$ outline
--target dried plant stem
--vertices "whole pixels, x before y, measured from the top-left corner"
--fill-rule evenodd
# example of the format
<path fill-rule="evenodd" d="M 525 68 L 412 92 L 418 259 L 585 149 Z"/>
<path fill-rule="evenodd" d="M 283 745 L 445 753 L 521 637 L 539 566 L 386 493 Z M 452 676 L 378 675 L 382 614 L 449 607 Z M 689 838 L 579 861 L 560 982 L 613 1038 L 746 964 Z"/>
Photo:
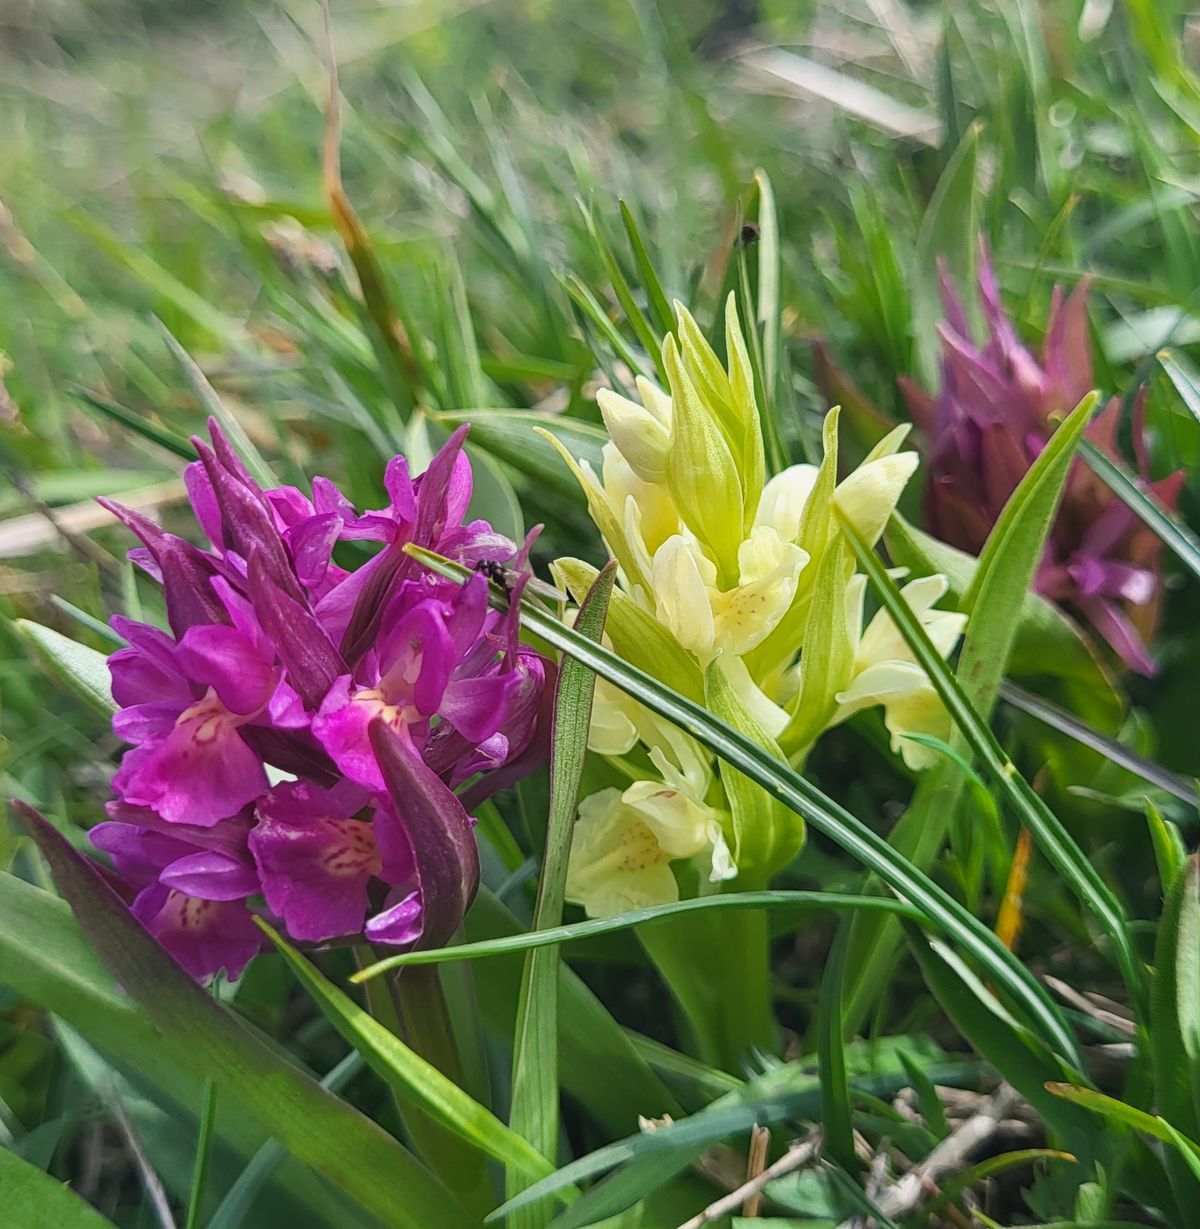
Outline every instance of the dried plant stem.
<path fill-rule="evenodd" d="M 677 1229 L 699 1229 L 736 1210 L 750 1198 L 760 1193 L 771 1182 L 806 1165 L 817 1157 L 821 1144 L 820 1133 L 814 1133 L 803 1140 L 794 1142 L 784 1156 L 733 1191 L 708 1206 L 694 1217 L 680 1225 Z"/>

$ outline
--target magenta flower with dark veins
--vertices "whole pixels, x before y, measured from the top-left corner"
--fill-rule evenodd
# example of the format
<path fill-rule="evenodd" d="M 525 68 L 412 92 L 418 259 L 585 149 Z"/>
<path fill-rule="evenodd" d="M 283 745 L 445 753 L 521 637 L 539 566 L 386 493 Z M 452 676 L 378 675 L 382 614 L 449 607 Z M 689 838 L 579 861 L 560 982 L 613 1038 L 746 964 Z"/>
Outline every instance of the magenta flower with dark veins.
<path fill-rule="evenodd" d="M 979 293 L 987 336 L 982 346 L 975 343 L 958 295 L 943 270 L 941 289 L 946 318 L 939 327 L 942 344 L 942 388 L 934 399 L 905 376 L 900 382 L 914 420 L 927 439 L 926 524 L 932 534 L 957 548 L 978 555 L 1004 505 L 1059 423 L 1094 386 L 1086 312 L 1086 279 L 1066 299 L 1057 287 L 1040 360 L 1022 344 L 1003 310 L 988 251 L 981 249 Z M 1036 590 L 1091 625 L 1129 668 L 1150 675 L 1156 670 L 1148 648 L 1157 624 L 1162 595 L 1159 538 L 1078 459 L 1072 465 L 1060 505 L 1035 576 Z M 1144 427 L 1144 393 L 1135 404 L 1133 439 L 1140 477 L 1165 505 L 1173 508 L 1184 478 L 1182 471 L 1150 483 Z M 1109 455 L 1119 459 L 1116 437 L 1122 405 L 1115 397 L 1087 428 L 1088 439 Z"/>
<path fill-rule="evenodd" d="M 212 444 L 194 440 L 200 458 L 185 473 L 192 508 L 210 546 L 207 551 L 165 531 L 139 513 L 105 502 L 143 543 L 130 556 L 163 586 L 169 631 L 117 616 L 112 623 L 128 644 L 110 658 L 117 734 L 130 745 L 113 782 L 118 798 L 92 836 L 129 887 L 135 914 L 193 976 L 238 975 L 262 944 L 252 913 L 261 912 L 297 941 L 315 943 L 349 936 L 401 947 L 440 945 L 452 936 L 478 888 L 479 862 L 470 818 L 455 790 L 462 786 L 472 805 L 534 766 L 545 746 L 545 663 L 520 642 L 516 615 L 491 611 L 482 574 L 459 586 L 422 568 L 403 548 L 412 542 L 469 565 L 496 560 L 512 569 L 518 594 L 525 581 L 529 541 L 520 548 L 483 521 L 464 522 L 473 484 L 461 429 L 417 479 L 398 456 L 386 468 L 387 507 L 360 514 L 329 479 L 316 478 L 311 497 L 294 488 L 259 489 L 216 424 L 209 422 Z M 334 561 L 334 548 L 343 540 L 378 544 L 355 569 Z"/>

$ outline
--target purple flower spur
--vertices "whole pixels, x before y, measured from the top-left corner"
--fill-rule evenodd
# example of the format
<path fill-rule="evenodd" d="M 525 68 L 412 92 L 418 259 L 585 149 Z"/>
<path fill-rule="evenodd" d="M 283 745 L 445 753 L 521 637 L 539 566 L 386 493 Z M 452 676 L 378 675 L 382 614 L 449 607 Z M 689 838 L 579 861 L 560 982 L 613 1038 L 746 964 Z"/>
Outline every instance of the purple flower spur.
<path fill-rule="evenodd" d="M 202 549 L 112 501 L 102 501 L 142 542 L 129 556 L 163 587 L 169 631 L 117 616 L 112 623 L 128 644 L 110 657 L 116 732 L 128 745 L 116 776 L 109 820 L 92 829 L 93 844 L 108 853 L 131 895 L 133 912 L 194 977 L 238 976 L 262 944 L 252 913 L 261 912 L 302 943 L 349 937 L 402 947 L 443 945 L 454 933 L 478 887 L 479 861 L 470 819 L 456 789 L 475 802 L 536 764 L 544 744 L 546 662 L 520 643 L 515 601 L 507 614 L 489 608 L 487 579 L 479 572 L 461 585 L 422 568 L 403 548 L 412 542 L 473 568 L 485 561 L 505 564 L 517 597 L 526 580 L 529 540 L 521 548 L 480 520 L 465 522 L 473 480 L 460 428 L 416 479 L 400 456 L 385 470 L 386 507 L 359 513 L 329 479 L 314 479 L 311 497 L 292 486 L 261 490 L 213 421 L 210 444 L 194 439 L 199 458 L 184 474 L 192 506 L 210 549 Z M 348 569 L 334 559 L 336 545 L 363 542 L 361 564 Z"/>
<path fill-rule="evenodd" d="M 1065 298 L 1057 287 L 1040 360 L 1021 343 L 1003 308 L 986 248 L 981 251 L 979 293 L 987 336 L 982 346 L 975 343 L 956 290 L 943 272 L 941 289 L 946 318 L 939 327 L 942 344 L 942 387 L 935 399 L 904 376 L 900 381 L 915 423 L 927 439 L 926 525 L 938 539 L 977 555 L 1008 499 L 1049 438 L 1058 420 L 1070 412 L 1094 386 L 1086 312 L 1086 280 Z M 1035 579 L 1036 591 L 1086 621 L 1130 669 L 1149 675 L 1156 669 L 1149 650 L 1162 598 L 1159 538 L 1079 460 L 1074 461 Z M 1166 506 L 1174 507 L 1185 475 L 1180 471 L 1153 483 L 1148 481 L 1143 392 L 1137 399 L 1131 428 L 1140 477 Z M 1115 397 L 1087 428 L 1091 442 L 1114 458 L 1121 405 Z"/>

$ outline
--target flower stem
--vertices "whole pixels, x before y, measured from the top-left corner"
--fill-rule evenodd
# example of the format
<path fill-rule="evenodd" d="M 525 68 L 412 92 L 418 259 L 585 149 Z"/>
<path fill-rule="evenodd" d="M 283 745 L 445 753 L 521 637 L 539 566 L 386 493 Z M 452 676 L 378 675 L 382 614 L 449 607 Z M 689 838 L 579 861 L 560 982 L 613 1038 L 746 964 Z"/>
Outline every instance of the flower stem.
<path fill-rule="evenodd" d="M 395 970 L 366 984 L 368 1007 L 372 1015 L 461 1087 L 466 1087 L 464 1069 L 438 968 L 432 965 Z M 408 1134 L 419 1154 L 469 1210 L 482 1216 L 496 1205 L 496 1196 L 486 1170 L 484 1157 L 478 1150 L 426 1114 L 397 1101 L 397 1109 Z M 373 962 L 377 955 L 366 947 L 355 948 L 360 967 Z"/>

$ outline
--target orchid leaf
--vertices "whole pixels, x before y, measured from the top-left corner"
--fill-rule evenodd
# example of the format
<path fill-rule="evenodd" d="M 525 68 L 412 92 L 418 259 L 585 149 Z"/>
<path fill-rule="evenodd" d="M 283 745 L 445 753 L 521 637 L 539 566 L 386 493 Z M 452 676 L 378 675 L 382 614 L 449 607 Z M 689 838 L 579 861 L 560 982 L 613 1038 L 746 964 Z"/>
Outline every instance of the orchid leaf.
<path fill-rule="evenodd" d="M 79 643 L 53 629 L 24 619 L 13 622 L 13 626 L 23 640 L 35 648 L 55 676 L 94 710 L 106 716 L 110 715 L 117 709 L 112 695 L 106 656 L 99 651 Z"/>
<path fill-rule="evenodd" d="M 505 1125 L 423 1057 L 388 1030 L 324 976 L 274 929 L 260 920 L 260 924 L 290 968 L 341 1035 L 404 1102 L 412 1104 L 487 1155 L 525 1175 L 538 1179 L 553 1168 L 535 1148 Z"/>
<path fill-rule="evenodd" d="M 21 1229 L 113 1229 L 112 1223 L 60 1182 L 9 1150 L 0 1147 L 0 1188 L 3 1192 L 4 1213 L 8 1224 Z"/>
<path fill-rule="evenodd" d="M 407 1229 L 436 1224 L 468 1229 L 472 1221 L 454 1199 L 412 1155 L 375 1123 L 319 1086 L 315 1080 L 285 1060 L 191 980 L 139 924 L 89 860 L 79 854 L 51 824 L 29 808 L 22 808 L 40 849 L 83 930 L 122 987 L 133 996 L 160 1037 L 158 1045 L 168 1044 L 188 1070 L 212 1079 L 223 1102 L 252 1117 L 286 1146 L 388 1227 Z"/>

